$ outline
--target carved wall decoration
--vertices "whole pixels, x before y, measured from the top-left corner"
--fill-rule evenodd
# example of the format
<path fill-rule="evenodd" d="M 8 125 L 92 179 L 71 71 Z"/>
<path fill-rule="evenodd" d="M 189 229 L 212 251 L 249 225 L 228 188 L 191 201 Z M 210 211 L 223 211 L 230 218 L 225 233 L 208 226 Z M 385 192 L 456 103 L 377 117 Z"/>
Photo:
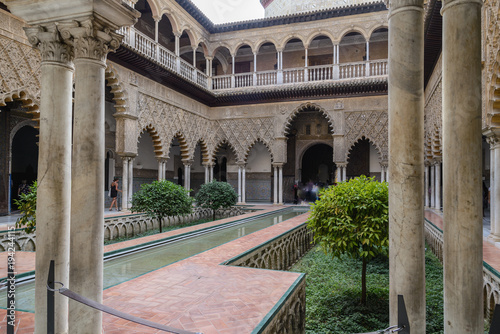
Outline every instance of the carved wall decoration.
<path fill-rule="evenodd" d="M 139 93 L 137 109 L 139 113 L 139 118 L 137 124 L 137 133 L 140 133 L 145 128 L 154 126 L 160 141 L 163 147 L 162 155 L 167 158 L 171 141 L 181 133 L 185 139 L 185 143 L 183 159 L 192 160 L 197 142 L 202 140 L 206 143 L 212 142 L 213 132 L 211 129 L 211 122 L 207 119 L 189 112 L 158 99 L 143 93 Z"/>
<path fill-rule="evenodd" d="M 111 92 L 114 96 L 113 99 L 115 102 L 114 108 L 115 107 L 117 113 L 125 113 L 129 111 L 127 92 L 123 87 L 123 85 L 118 75 L 116 70 L 112 64 L 108 62 L 105 72 L 105 78 L 107 82 L 107 85 L 111 87 Z"/>
<path fill-rule="evenodd" d="M 272 156 L 274 156 L 274 152 L 272 152 L 272 142 L 275 138 L 274 133 L 274 118 L 270 117 L 263 118 L 233 119 L 215 120 L 213 126 L 213 133 L 215 134 L 214 145 L 224 141 L 229 142 L 234 149 L 237 156 L 237 160 L 241 162 L 245 161 L 246 156 L 251 147 L 256 141 L 260 141 L 267 146 Z"/>
<path fill-rule="evenodd" d="M 426 159 L 433 159 L 442 156 L 442 82 L 441 78 L 428 101 L 424 111 L 425 115 L 424 117 L 425 139 L 424 137 Z"/>
<path fill-rule="evenodd" d="M 500 74 L 500 5 L 498 1 L 492 0 L 485 0 L 483 7 L 483 59 L 484 63 L 483 76 L 483 129 L 490 127 L 497 127 L 499 122 L 496 115 L 500 114 L 499 102 L 500 90 L 499 86 Z"/>
<path fill-rule="evenodd" d="M 349 150 L 356 142 L 364 137 L 370 141 L 376 148 L 379 154 L 380 162 L 388 160 L 388 115 L 387 111 L 361 111 L 359 112 L 349 112 L 345 113 L 345 117 L 346 127 L 345 131 L 346 145 L 346 161 L 347 161 Z"/>
<path fill-rule="evenodd" d="M 308 102 L 300 105 L 300 106 L 293 110 L 287 118 L 283 125 L 280 135 L 281 137 L 285 137 L 288 133 L 290 131 L 290 127 L 293 121 L 297 116 L 299 112 L 304 111 L 317 111 L 321 113 L 327 120 L 330 128 L 335 129 L 334 121 L 330 114 L 323 108 L 317 104 Z"/>
<path fill-rule="evenodd" d="M 27 104 L 32 105 L 40 105 L 40 87 L 41 65 L 41 59 L 40 52 L 30 46 L 4 36 L 0 36 L 0 59 L 3 59 L 0 63 L 0 105 L 5 105 L 5 102 L 8 102 L 17 97 L 23 97 Z M 34 110 L 38 109 L 35 106 Z"/>

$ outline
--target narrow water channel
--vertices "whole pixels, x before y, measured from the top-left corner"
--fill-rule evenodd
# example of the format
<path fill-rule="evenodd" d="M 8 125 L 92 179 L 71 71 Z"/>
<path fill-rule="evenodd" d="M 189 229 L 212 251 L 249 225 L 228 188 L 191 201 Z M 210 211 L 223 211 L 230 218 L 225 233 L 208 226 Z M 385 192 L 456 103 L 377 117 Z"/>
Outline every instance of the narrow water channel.
<path fill-rule="evenodd" d="M 212 230 L 207 230 L 205 234 L 197 235 L 172 243 L 165 244 L 157 247 L 153 247 L 123 256 L 115 257 L 104 262 L 104 289 L 114 286 L 168 265 L 252 233 L 294 217 L 305 212 L 302 208 L 290 208 L 267 215 L 243 220 L 237 224 L 225 224 L 226 228 Z M 28 312 L 34 312 L 34 281 L 16 287 L 16 310 Z M 0 309 L 6 309 L 6 291 L 0 291 Z"/>

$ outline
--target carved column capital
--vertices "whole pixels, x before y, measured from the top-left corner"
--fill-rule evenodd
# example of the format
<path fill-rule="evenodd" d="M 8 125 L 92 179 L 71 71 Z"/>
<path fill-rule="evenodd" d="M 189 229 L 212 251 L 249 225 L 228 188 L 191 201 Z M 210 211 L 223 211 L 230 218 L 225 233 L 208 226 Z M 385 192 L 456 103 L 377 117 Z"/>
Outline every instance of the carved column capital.
<path fill-rule="evenodd" d="M 64 22 L 58 25 L 62 36 L 67 44 L 73 45 L 75 59 L 83 58 L 95 60 L 105 63 L 108 52 L 113 52 L 119 47 L 123 37 L 112 30 L 112 29 L 93 17 L 78 21 Z"/>
<path fill-rule="evenodd" d="M 55 62 L 67 65 L 68 66 L 72 66 L 73 54 L 72 47 L 65 42 L 61 35 L 57 25 L 52 23 L 30 27 L 25 27 L 24 29 L 30 43 L 35 48 L 39 49 L 41 53 L 42 62 Z"/>

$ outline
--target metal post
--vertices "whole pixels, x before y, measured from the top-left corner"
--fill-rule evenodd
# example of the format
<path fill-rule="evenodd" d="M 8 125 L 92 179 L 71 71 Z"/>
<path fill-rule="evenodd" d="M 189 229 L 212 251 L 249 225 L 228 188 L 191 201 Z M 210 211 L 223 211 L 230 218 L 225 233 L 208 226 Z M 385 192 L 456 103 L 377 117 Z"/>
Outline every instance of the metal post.
<path fill-rule="evenodd" d="M 55 302 L 54 298 L 54 279 L 55 281 L 54 274 L 54 260 L 51 260 L 50 263 L 48 277 L 47 286 L 51 289 L 47 289 L 47 334 L 51 334 L 55 333 L 55 311 L 54 306 Z"/>

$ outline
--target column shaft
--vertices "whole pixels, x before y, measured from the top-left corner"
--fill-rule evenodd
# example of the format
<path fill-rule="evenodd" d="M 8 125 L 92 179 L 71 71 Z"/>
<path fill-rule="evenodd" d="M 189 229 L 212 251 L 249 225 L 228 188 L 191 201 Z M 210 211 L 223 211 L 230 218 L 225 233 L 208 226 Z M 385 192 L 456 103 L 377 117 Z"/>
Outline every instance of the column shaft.
<path fill-rule="evenodd" d="M 281 166 L 278 167 L 279 175 L 279 204 L 283 204 L 283 167 Z"/>
<path fill-rule="evenodd" d="M 449 1 L 444 0 L 442 11 L 443 20 L 442 73 L 443 90 L 442 94 L 443 106 L 443 139 L 444 195 L 444 333 L 464 334 L 469 333 L 483 333 L 483 323 L 482 224 L 482 182 L 481 67 L 481 11 L 482 1 L 478 0 Z"/>
<path fill-rule="evenodd" d="M 274 199 L 274 204 L 277 204 L 278 202 L 278 175 L 277 168 L 275 165 L 274 170 L 274 174 L 273 172 L 274 180 L 274 194 L 273 201 Z"/>
<path fill-rule="evenodd" d="M 423 195 L 424 139 L 424 93 L 423 89 L 424 51 L 423 25 L 424 19 L 423 0 L 418 1 L 409 1 L 391 2 L 389 17 L 389 154 L 389 174 L 391 182 L 389 186 L 389 197 L 390 287 L 390 324 L 397 324 L 397 295 L 404 296 L 412 334 L 425 334 L 425 280 Z"/>
<path fill-rule="evenodd" d="M 496 175 L 500 175 L 500 164 L 497 162 L 500 162 L 500 145 L 496 144 L 493 151 L 494 153 L 494 158 L 495 164 L 493 168 L 493 174 L 495 175 L 494 179 L 493 192 L 492 190 L 494 201 L 493 210 L 490 210 L 490 239 L 496 242 L 500 241 L 500 205 L 497 205 L 496 200 L 500 198 L 500 185 L 498 185 L 499 178 L 496 177 Z M 494 212 L 493 217 L 491 217 L 491 212 Z"/>
<path fill-rule="evenodd" d="M 127 208 L 129 208 L 132 206 L 130 205 L 132 198 L 133 192 L 133 172 L 134 158 L 129 158 L 128 167 L 128 184 L 127 203 Z"/>
<path fill-rule="evenodd" d="M 425 166 L 424 169 L 424 199 L 425 197 L 424 203 L 424 207 L 429 205 L 429 191 L 428 193 L 429 187 L 429 170 L 428 166 Z"/>
<path fill-rule="evenodd" d="M 495 186 L 496 180 L 496 174 L 495 167 L 496 165 L 495 150 L 491 143 L 490 145 L 490 186 L 489 191 L 490 199 L 489 197 L 490 205 L 490 233 L 495 234 L 500 233 L 500 229 L 498 232 L 495 228 L 495 224 L 493 223 L 496 219 L 495 211 L 497 206 L 495 199 L 496 199 L 495 192 L 496 184 Z"/>
<path fill-rule="evenodd" d="M 384 182 L 385 180 L 385 166 L 382 166 L 381 169 L 381 182 Z"/>
<path fill-rule="evenodd" d="M 342 181 L 347 181 L 347 176 L 346 171 L 347 173 L 347 168 L 348 167 L 344 166 L 342 171 L 343 175 L 342 177 Z"/>
<path fill-rule="evenodd" d="M 431 199 L 430 207 L 433 208 L 435 207 L 435 165 L 431 165 L 430 167 L 431 187 L 431 196 L 430 201 Z"/>
<path fill-rule="evenodd" d="M 103 249 L 104 231 L 103 227 L 104 215 L 104 132 L 104 116 L 105 62 L 88 58 L 76 58 L 75 63 L 75 96 L 73 138 L 71 213 L 71 239 L 70 278 L 69 285 L 72 290 L 81 295 L 97 302 L 102 302 L 103 282 Z M 85 333 L 92 332 L 97 333 L 102 331 L 102 313 L 70 299 L 69 306 L 69 333 Z"/>
<path fill-rule="evenodd" d="M 241 193 L 242 199 L 242 203 L 246 203 L 246 167 L 243 167 L 242 172 L 242 195 Z"/>
<path fill-rule="evenodd" d="M 129 160 L 126 156 L 121 159 L 123 160 L 122 175 L 122 210 L 128 209 L 127 203 L 128 193 L 128 160 Z"/>
<path fill-rule="evenodd" d="M 435 209 L 440 210 L 441 210 L 441 164 L 438 162 L 435 166 Z"/>
<path fill-rule="evenodd" d="M 158 165 L 158 170 L 157 174 L 158 174 L 157 176 L 158 180 L 162 180 L 162 169 L 163 165 L 162 167 L 163 164 L 161 160 L 159 160 Z"/>
<path fill-rule="evenodd" d="M 69 282 L 70 242 L 71 185 L 72 94 L 72 87 L 73 69 L 69 63 L 42 60 L 41 73 L 41 115 L 40 120 L 38 178 L 37 203 L 37 252 L 35 268 L 37 273 L 35 281 L 35 333 L 46 333 L 47 323 L 47 292 L 46 285 L 50 261 L 55 260 L 55 277 L 62 282 Z M 55 327 L 56 333 L 68 333 L 68 298 L 56 293 L 55 300 L 55 311 L 59 316 L 55 317 Z"/>
<path fill-rule="evenodd" d="M 241 181 L 242 173 L 241 166 L 239 166 L 238 169 L 238 202 L 241 203 L 241 198 L 242 188 L 241 190 L 242 184 L 242 179 Z"/>

